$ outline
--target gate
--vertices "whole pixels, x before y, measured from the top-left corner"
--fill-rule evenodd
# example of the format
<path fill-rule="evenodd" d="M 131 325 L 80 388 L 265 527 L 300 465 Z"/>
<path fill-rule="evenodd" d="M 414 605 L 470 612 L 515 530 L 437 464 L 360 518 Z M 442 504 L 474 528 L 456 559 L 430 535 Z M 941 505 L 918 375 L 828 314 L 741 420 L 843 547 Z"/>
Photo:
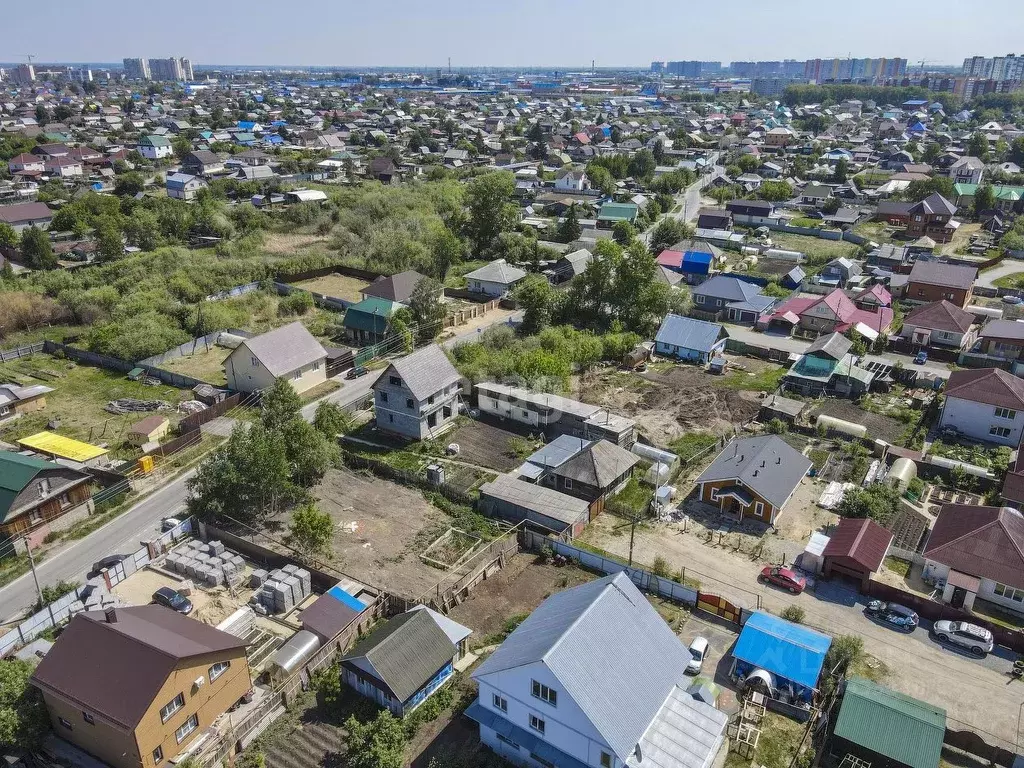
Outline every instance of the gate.
<path fill-rule="evenodd" d="M 738 626 L 741 626 L 741 614 L 740 609 L 722 597 L 717 595 L 705 593 L 698 593 L 698 597 L 696 608 L 726 620 Z"/>

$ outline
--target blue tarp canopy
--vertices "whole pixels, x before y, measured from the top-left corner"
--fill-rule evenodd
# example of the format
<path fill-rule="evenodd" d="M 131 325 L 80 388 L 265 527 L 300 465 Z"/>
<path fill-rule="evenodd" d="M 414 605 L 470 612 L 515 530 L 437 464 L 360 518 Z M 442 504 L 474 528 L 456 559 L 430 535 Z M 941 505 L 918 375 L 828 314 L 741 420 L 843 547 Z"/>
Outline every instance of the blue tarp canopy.
<path fill-rule="evenodd" d="M 816 689 L 827 651 L 832 639 L 827 636 L 766 613 L 754 612 L 744 625 L 733 652 L 735 658 L 772 673 L 783 679 L 811 689 Z"/>
<path fill-rule="evenodd" d="M 326 592 L 331 597 L 347 606 L 358 613 L 363 611 L 366 606 L 362 601 L 355 597 L 345 590 L 340 585 L 336 585 Z"/>

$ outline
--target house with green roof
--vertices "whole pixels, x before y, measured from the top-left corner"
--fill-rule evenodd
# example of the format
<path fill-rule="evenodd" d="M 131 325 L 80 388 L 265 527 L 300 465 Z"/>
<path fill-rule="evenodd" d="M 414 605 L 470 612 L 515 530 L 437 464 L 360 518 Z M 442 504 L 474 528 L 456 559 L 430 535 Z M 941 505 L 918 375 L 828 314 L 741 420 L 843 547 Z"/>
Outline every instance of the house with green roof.
<path fill-rule="evenodd" d="M 38 458 L 8 451 L 0 451 L 0 543 L 27 536 L 31 537 L 33 545 L 50 531 L 64 528 L 71 522 L 91 513 L 91 475 L 83 471 Z M 55 521 L 73 514 L 72 519 L 62 519 L 59 525 Z"/>
<path fill-rule="evenodd" d="M 137 145 L 137 149 L 139 153 L 148 159 L 153 160 L 159 160 L 170 156 L 174 153 L 170 140 L 163 136 L 155 135 L 146 135 L 140 138 Z"/>
<path fill-rule="evenodd" d="M 992 185 L 996 208 L 1005 213 L 1019 213 L 1024 211 L 1024 206 L 1021 202 L 1024 198 L 1024 186 L 1002 185 Z M 975 195 L 980 185 L 974 184 L 961 183 L 954 185 L 957 206 L 963 209 L 972 205 Z"/>
<path fill-rule="evenodd" d="M 946 725 L 946 713 L 944 709 L 918 700 L 862 678 L 851 678 L 846 682 L 838 716 L 829 739 L 829 752 L 839 763 L 850 755 L 875 768 L 938 768 Z"/>
<path fill-rule="evenodd" d="M 388 332 L 393 314 L 407 305 L 401 303 L 377 297 L 368 297 L 348 308 L 343 321 L 346 339 L 352 344 L 358 346 L 366 346 L 383 341 Z"/>
<path fill-rule="evenodd" d="M 606 202 L 600 208 L 597 219 L 597 224 L 599 228 L 608 229 L 612 228 L 617 223 L 621 221 L 626 221 L 631 224 L 635 224 L 639 213 L 639 206 L 634 203 L 628 203 Z"/>

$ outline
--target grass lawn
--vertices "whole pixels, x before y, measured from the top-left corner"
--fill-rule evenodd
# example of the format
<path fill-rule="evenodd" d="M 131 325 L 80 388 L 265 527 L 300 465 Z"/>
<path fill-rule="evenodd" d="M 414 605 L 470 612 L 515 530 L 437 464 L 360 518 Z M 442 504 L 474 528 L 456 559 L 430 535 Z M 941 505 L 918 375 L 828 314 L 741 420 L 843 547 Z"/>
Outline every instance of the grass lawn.
<path fill-rule="evenodd" d="M 908 575 L 911 569 L 912 563 L 906 560 L 890 556 L 885 558 L 885 567 L 890 571 L 904 577 Z"/>
<path fill-rule="evenodd" d="M 304 405 L 311 402 L 341 388 L 342 382 L 337 379 L 330 379 L 304 392 L 300 396 Z"/>
<path fill-rule="evenodd" d="M 993 283 L 996 287 L 1014 289 L 1024 287 L 1024 271 L 1021 272 L 1013 273 L 996 279 Z"/>
<path fill-rule="evenodd" d="M 743 371 L 733 371 L 724 376 L 720 381 L 716 382 L 717 385 L 728 389 L 758 391 L 774 391 L 778 388 L 785 373 L 785 369 L 778 367 L 771 367 L 756 373 L 750 373 Z"/>
<path fill-rule="evenodd" d="M 718 442 L 718 438 L 713 434 L 693 432 L 683 436 L 669 444 L 669 449 L 680 457 L 681 462 L 685 464 L 692 460 L 698 455 L 702 455 Z"/>
<path fill-rule="evenodd" d="M 349 301 L 357 302 L 362 299 L 360 291 L 368 286 L 367 281 L 340 274 L 332 274 L 295 283 L 296 287 L 329 296 Z"/>
<path fill-rule="evenodd" d="M 880 186 L 890 179 L 895 172 L 892 171 L 873 169 L 869 169 L 860 172 L 855 176 L 862 186 L 871 187 L 875 187 Z"/>
<path fill-rule="evenodd" d="M 816 256 L 823 257 L 829 260 L 841 257 L 854 257 L 858 252 L 858 246 L 850 242 L 829 240 L 805 235 L 800 235 L 782 232 L 772 231 L 770 235 L 774 247 L 779 249 L 800 251 L 809 257 Z"/>
<path fill-rule="evenodd" d="M 81 334 L 88 330 L 87 326 L 64 325 L 56 325 L 52 326 L 44 326 L 28 331 L 15 331 L 0 338 L 0 349 L 11 349 L 44 340 L 62 341 L 67 336 L 73 336 Z"/>
<path fill-rule="evenodd" d="M 193 377 L 217 386 L 225 386 L 227 382 L 224 371 L 224 361 L 232 350 L 227 348 L 212 345 L 207 349 L 201 348 L 195 353 L 164 362 L 160 368 Z"/>
<path fill-rule="evenodd" d="M 620 492 L 614 495 L 609 501 L 617 507 L 623 507 L 639 511 L 647 510 L 653 495 L 653 488 L 640 482 L 639 478 L 634 474 L 627 482 Z"/>
<path fill-rule="evenodd" d="M 804 735 L 805 725 L 799 723 L 773 711 L 768 711 L 760 725 L 761 731 L 757 746 L 754 753 L 754 764 L 762 765 L 766 768 L 789 768 Z M 748 768 L 752 764 L 736 752 L 729 752 L 725 762 L 726 768 Z"/>
<path fill-rule="evenodd" d="M 951 255 L 959 252 L 966 253 L 966 249 L 970 244 L 970 237 L 981 232 L 982 226 L 980 222 L 969 222 L 962 224 L 955 232 L 950 242 L 939 246 L 938 251 L 940 254 Z"/>
<path fill-rule="evenodd" d="M 133 398 L 145 400 L 161 399 L 173 405 L 191 398 L 190 392 L 163 385 L 149 386 L 128 380 L 124 374 L 62 360 L 42 353 L 0 365 L 0 381 L 20 383 L 24 385 L 43 384 L 55 390 L 46 396 L 46 408 L 0 426 L 0 440 L 12 441 L 45 429 L 49 419 L 60 419 L 59 434 L 88 442 L 104 441 L 113 446 L 120 444 L 129 427 L 147 415 L 143 413 L 120 416 L 109 413 L 103 409 L 110 400 L 122 398 Z M 168 410 L 164 414 L 175 425 L 182 415 Z"/>
<path fill-rule="evenodd" d="M 865 221 L 856 225 L 853 229 L 854 233 L 870 239 L 877 242 L 883 242 L 891 240 L 895 231 L 894 228 L 881 221 Z"/>

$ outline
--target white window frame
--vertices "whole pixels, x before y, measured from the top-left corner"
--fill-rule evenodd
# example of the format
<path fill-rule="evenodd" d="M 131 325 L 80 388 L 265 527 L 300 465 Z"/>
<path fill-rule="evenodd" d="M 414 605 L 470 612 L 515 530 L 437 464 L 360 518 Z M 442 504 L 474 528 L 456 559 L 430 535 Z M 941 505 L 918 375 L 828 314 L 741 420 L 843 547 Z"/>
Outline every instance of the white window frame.
<path fill-rule="evenodd" d="M 208 678 L 211 683 L 225 673 L 230 667 L 230 661 L 222 661 L 214 664 L 208 669 Z"/>
<path fill-rule="evenodd" d="M 553 707 L 557 707 L 557 690 L 547 685 L 535 680 L 531 680 L 531 694 L 534 698 L 538 698 Z"/>
<path fill-rule="evenodd" d="M 1016 410 L 1003 407 L 995 408 L 995 417 L 1000 419 L 1015 420 L 1017 414 Z"/>
<path fill-rule="evenodd" d="M 194 712 L 175 732 L 176 743 L 180 744 L 191 734 L 199 728 L 198 714 Z"/>
<path fill-rule="evenodd" d="M 93 715 L 86 711 L 82 712 L 84 722 L 91 725 L 95 725 L 95 720 Z"/>
<path fill-rule="evenodd" d="M 494 708 L 504 713 L 507 713 L 507 699 L 495 693 L 492 701 Z"/>
<path fill-rule="evenodd" d="M 530 714 L 529 719 L 529 727 L 544 736 L 546 725 L 545 720 L 535 715 Z"/>
<path fill-rule="evenodd" d="M 996 582 L 993 590 L 993 594 L 1008 600 L 1019 603 L 1024 602 L 1024 589 L 1018 589 Z"/>
<path fill-rule="evenodd" d="M 696 295 L 694 298 L 695 303 L 700 304 L 704 304 L 705 302 L 705 296 L 703 295 Z"/>
<path fill-rule="evenodd" d="M 1001 438 L 1006 438 L 1010 436 L 1012 430 L 1008 427 L 995 426 L 991 426 L 988 435 Z"/>
<path fill-rule="evenodd" d="M 759 516 L 763 515 L 764 510 L 764 506 L 763 502 L 757 501 L 759 502 L 755 502 L 755 506 L 754 511 L 755 516 Z"/>
<path fill-rule="evenodd" d="M 71 723 L 66 719 L 62 717 L 58 717 L 59 724 L 67 730 L 72 731 L 73 727 Z"/>
<path fill-rule="evenodd" d="M 565 477 L 567 478 L 563 478 L 563 487 L 567 490 L 572 489 L 573 485 L 573 481 L 569 478 Z"/>
<path fill-rule="evenodd" d="M 161 708 L 160 712 L 161 722 L 165 723 L 178 711 L 185 706 L 184 693 L 178 693 L 174 698 L 163 707 Z"/>
<path fill-rule="evenodd" d="M 162 746 L 158 746 L 152 751 L 152 756 L 154 763 L 158 765 L 162 762 L 164 758 L 163 753 Z"/>

